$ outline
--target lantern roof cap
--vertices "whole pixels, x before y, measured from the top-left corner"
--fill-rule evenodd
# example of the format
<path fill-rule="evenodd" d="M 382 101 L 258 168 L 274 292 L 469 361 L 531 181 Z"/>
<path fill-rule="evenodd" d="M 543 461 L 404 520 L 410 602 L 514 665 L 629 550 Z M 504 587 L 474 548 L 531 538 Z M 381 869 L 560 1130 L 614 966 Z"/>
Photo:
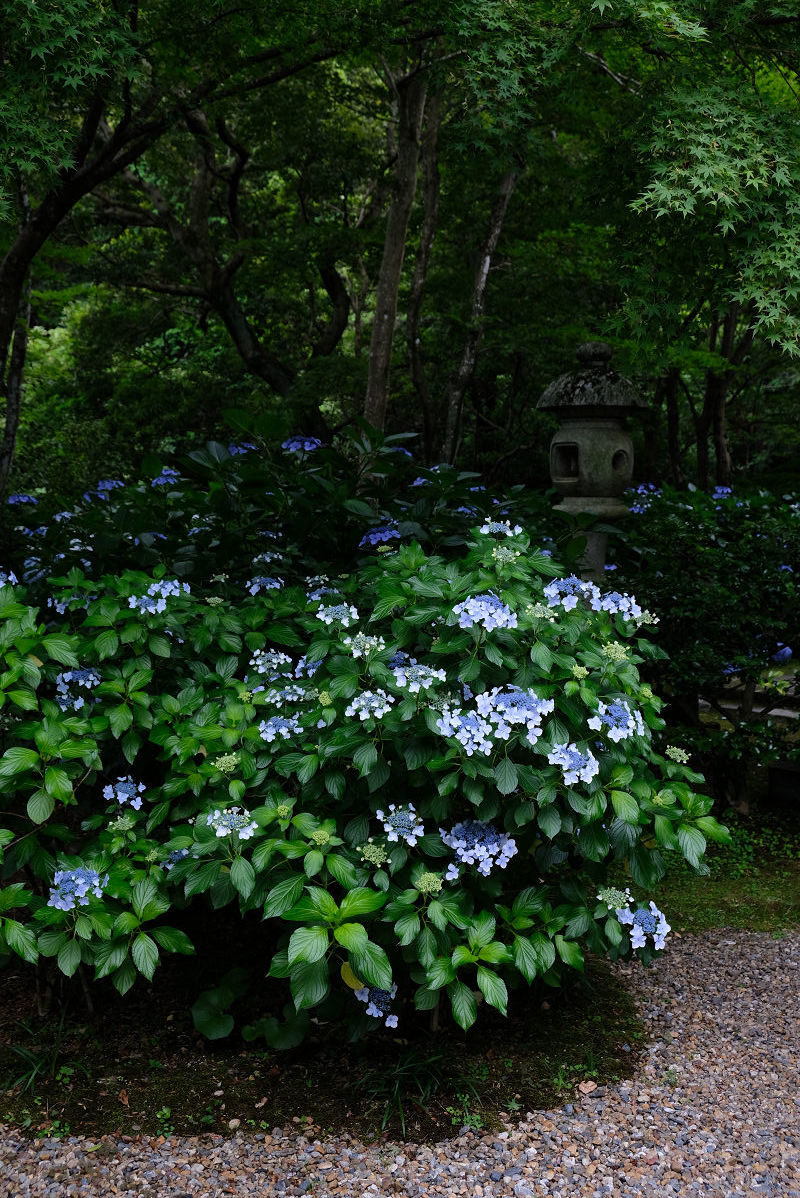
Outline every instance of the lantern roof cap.
<path fill-rule="evenodd" d="M 545 389 L 536 406 L 543 410 L 579 409 L 581 414 L 612 417 L 619 417 L 648 407 L 638 389 L 631 381 L 611 368 L 612 348 L 601 340 L 582 343 L 575 352 L 580 368 L 560 376 Z"/>

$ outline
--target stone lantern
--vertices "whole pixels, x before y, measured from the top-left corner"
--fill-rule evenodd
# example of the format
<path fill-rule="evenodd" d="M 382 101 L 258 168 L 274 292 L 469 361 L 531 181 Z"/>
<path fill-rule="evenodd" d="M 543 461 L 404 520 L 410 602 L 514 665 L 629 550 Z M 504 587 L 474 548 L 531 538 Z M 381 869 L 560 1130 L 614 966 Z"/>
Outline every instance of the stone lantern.
<path fill-rule="evenodd" d="M 544 391 L 537 405 L 539 409 L 557 413 L 562 423 L 552 438 L 550 449 L 550 471 L 553 484 L 562 497 L 556 509 L 576 515 L 587 513 L 609 520 L 619 519 L 629 512 L 621 498 L 633 478 L 633 448 L 631 439 L 622 423 L 625 417 L 647 407 L 632 382 L 610 368 L 611 347 L 603 342 L 586 342 L 577 349 L 579 369 L 558 378 Z M 599 582 L 603 579 L 607 533 L 588 530 L 587 547 L 581 564 L 583 577 Z"/>

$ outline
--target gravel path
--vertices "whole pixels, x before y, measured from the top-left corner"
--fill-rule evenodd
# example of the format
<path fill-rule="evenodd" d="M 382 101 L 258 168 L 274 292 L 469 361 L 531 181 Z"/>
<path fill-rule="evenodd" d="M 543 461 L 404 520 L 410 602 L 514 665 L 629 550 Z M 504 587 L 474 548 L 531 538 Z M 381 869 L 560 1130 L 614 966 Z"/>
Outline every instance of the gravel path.
<path fill-rule="evenodd" d="M 800 932 L 775 940 L 769 934 L 720 931 L 700 936 L 672 937 L 666 955 L 650 970 L 622 966 L 638 996 L 652 1040 L 634 1079 L 583 1095 L 559 1110 L 533 1113 L 501 1133 L 469 1133 L 436 1145 L 365 1145 L 346 1135 L 322 1142 L 296 1127 L 253 1136 L 102 1140 L 29 1141 L 8 1128 L 0 1128 L 0 1196 L 120 1195 L 129 1198 L 213 1198 L 223 1195 L 328 1198 L 382 1198 L 397 1194 L 420 1198 L 466 1194 L 477 1198 L 641 1196 L 712 1196 L 716 1198 L 751 1198 L 756 1194 L 800 1198 L 800 1107 L 797 1096 L 800 1037 L 797 966 L 800 962 Z"/>

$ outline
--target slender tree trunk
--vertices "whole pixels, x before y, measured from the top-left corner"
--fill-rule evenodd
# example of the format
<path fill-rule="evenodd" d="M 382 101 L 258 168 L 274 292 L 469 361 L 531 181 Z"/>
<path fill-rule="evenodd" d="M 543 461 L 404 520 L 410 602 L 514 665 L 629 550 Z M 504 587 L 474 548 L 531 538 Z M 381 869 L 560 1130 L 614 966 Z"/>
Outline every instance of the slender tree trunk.
<path fill-rule="evenodd" d="M 678 394 L 678 389 L 680 378 L 680 369 L 676 367 L 670 367 L 664 381 L 665 409 L 666 413 L 669 479 L 673 486 L 680 488 L 685 485 L 685 475 L 683 467 L 680 438 L 680 428 Z"/>
<path fill-rule="evenodd" d="M 453 463 L 459 442 L 464 393 L 474 372 L 478 349 L 482 335 L 486 288 L 493 255 L 498 242 L 507 210 L 516 182 L 516 171 L 510 170 L 503 176 L 491 214 L 486 235 L 481 248 L 473 284 L 469 329 L 460 360 L 448 383 L 446 395 L 445 430 L 442 446 L 442 460 Z"/>
<path fill-rule="evenodd" d="M 420 329 L 422 303 L 437 223 L 440 186 L 438 159 L 438 134 L 441 121 L 441 94 L 434 94 L 428 103 L 421 149 L 422 179 L 422 221 L 407 312 L 406 333 L 411 376 L 423 418 L 423 450 L 426 461 L 431 459 L 435 437 L 435 413 L 428 388 L 421 348 Z"/>
<path fill-rule="evenodd" d="M 368 376 L 364 410 L 364 418 L 379 430 L 384 429 L 388 402 L 389 381 L 393 340 L 402 270 L 410 214 L 416 190 L 420 148 L 420 135 L 426 100 L 426 82 L 422 72 L 417 70 L 396 82 L 398 125 L 398 141 L 393 194 L 389 204 L 383 252 L 377 285 L 369 355 Z"/>

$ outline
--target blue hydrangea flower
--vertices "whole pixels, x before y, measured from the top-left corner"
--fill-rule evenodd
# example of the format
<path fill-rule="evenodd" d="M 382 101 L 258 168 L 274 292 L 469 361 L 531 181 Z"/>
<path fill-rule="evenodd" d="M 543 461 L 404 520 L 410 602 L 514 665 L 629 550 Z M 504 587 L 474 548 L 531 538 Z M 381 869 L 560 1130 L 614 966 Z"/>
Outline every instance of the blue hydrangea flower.
<path fill-rule="evenodd" d="M 310 453 L 315 451 L 322 447 L 322 441 L 314 437 L 306 437 L 297 435 L 289 438 L 281 444 L 281 448 L 290 453 L 299 454 Z"/>
<path fill-rule="evenodd" d="M 101 675 L 93 668 L 73 669 L 60 673 L 56 678 L 56 701 L 62 711 L 71 710 L 78 711 L 85 706 L 85 697 L 79 692 L 82 690 L 91 691 L 103 681 Z"/>
<path fill-rule="evenodd" d="M 771 659 L 774 662 L 778 664 L 784 664 L 792 658 L 793 652 L 791 647 L 780 642 L 777 647 L 776 652 L 772 654 Z"/>
<path fill-rule="evenodd" d="M 522 527 L 517 524 L 512 527 L 509 520 L 503 521 L 492 521 L 487 519 L 479 530 L 481 534 L 489 535 L 510 537 L 522 533 Z"/>
<path fill-rule="evenodd" d="M 321 660 L 312 662 L 308 662 L 306 655 L 303 655 L 298 661 L 294 671 L 294 677 L 299 678 L 305 676 L 310 678 L 317 672 L 322 664 Z"/>
<path fill-rule="evenodd" d="M 251 838 L 258 828 L 258 824 L 252 820 L 250 812 L 237 806 L 222 810 L 216 809 L 206 816 L 206 825 L 213 828 L 217 838 L 235 835 L 238 839 L 243 841 Z"/>
<path fill-rule="evenodd" d="M 253 443 L 248 441 L 237 444 L 230 444 L 228 447 L 228 451 L 231 456 L 235 456 L 243 454 L 256 449 L 256 445 Z"/>
<path fill-rule="evenodd" d="M 308 696 L 305 687 L 291 684 L 281 688 L 273 688 L 266 692 L 264 697 L 266 702 L 271 706 L 280 709 L 287 704 L 294 704 L 306 700 Z"/>
<path fill-rule="evenodd" d="M 144 596 L 130 596 L 128 600 L 130 608 L 149 615 L 164 613 L 168 598 L 178 596 L 182 593 L 190 593 L 189 583 L 182 583 L 175 579 L 162 579 L 151 584 Z"/>
<path fill-rule="evenodd" d="M 638 710 L 632 712 L 627 702 L 623 700 L 616 700 L 607 705 L 603 701 L 599 701 L 597 714 L 588 720 L 588 727 L 599 732 L 607 731 L 608 738 L 616 743 L 622 740 L 637 735 L 643 736 L 645 732 L 642 716 Z"/>
<path fill-rule="evenodd" d="M 599 763 L 589 751 L 582 753 L 574 743 L 561 743 L 554 746 L 547 759 L 550 764 L 560 765 L 564 772 L 564 783 L 568 786 L 574 785 L 581 781 L 588 783 L 599 773 Z"/>
<path fill-rule="evenodd" d="M 380 718 L 387 714 L 396 700 L 379 687 L 375 692 L 367 690 L 355 696 L 345 710 L 345 716 L 350 717 L 357 715 L 362 722 L 372 718 Z"/>
<path fill-rule="evenodd" d="M 504 832 L 499 832 L 492 824 L 472 819 L 457 823 L 448 833 L 440 827 L 439 831 L 442 841 L 453 850 L 459 862 L 465 865 L 477 865 L 478 873 L 488 877 L 493 867 L 505 868 L 510 860 L 518 851 L 515 841 Z M 457 867 L 451 863 L 446 876 L 449 881 L 458 876 Z"/>
<path fill-rule="evenodd" d="M 98 498 L 107 502 L 110 492 L 115 489 L 124 486 L 123 480 L 113 479 L 103 479 L 98 481 L 95 489 L 85 492 L 83 497 L 86 502 L 90 502 L 92 498 Z"/>
<path fill-rule="evenodd" d="M 292 660 L 288 655 L 280 651 L 268 649 L 254 651 L 253 655 L 249 661 L 249 666 L 256 670 L 258 674 L 270 682 L 274 681 L 280 677 L 291 677 L 292 669 Z"/>
<path fill-rule="evenodd" d="M 437 730 L 444 736 L 456 739 L 469 757 L 476 752 L 486 755 L 492 752 L 494 746 L 492 740 L 493 726 L 477 712 L 465 712 L 461 709 L 444 706 L 441 717 L 436 722 Z"/>
<path fill-rule="evenodd" d="M 651 483 L 641 484 L 631 490 L 632 495 L 635 497 L 629 509 L 632 514 L 641 514 L 647 511 L 651 505 L 654 499 L 660 497 L 662 493 L 661 489 Z"/>
<path fill-rule="evenodd" d="M 401 688 L 408 689 L 410 693 L 415 694 L 428 689 L 437 681 L 446 681 L 446 671 L 434 669 L 425 665 L 418 664 L 414 658 L 410 658 L 405 654 L 397 654 L 389 661 L 389 666 L 393 669 L 396 685 Z M 402 656 L 403 660 L 397 661 L 398 656 Z"/>
<path fill-rule="evenodd" d="M 79 867 L 65 870 L 57 870 L 54 875 L 54 879 L 47 905 L 62 911 L 70 911 L 79 906 L 87 906 L 89 902 L 89 893 L 94 894 L 97 898 L 102 898 L 103 888 L 108 883 L 109 874 L 102 879 L 97 871 L 86 867 Z"/>
<path fill-rule="evenodd" d="M 170 484 L 180 477 L 179 472 L 171 467 L 163 467 L 160 474 L 151 481 L 151 486 L 162 486 Z"/>
<path fill-rule="evenodd" d="M 10 585 L 14 586 L 18 585 L 18 580 L 13 571 L 0 571 L 0 586 Z"/>
<path fill-rule="evenodd" d="M 721 486 L 719 485 L 714 488 L 712 495 L 712 499 L 715 500 L 726 498 L 732 494 L 732 488 L 728 486 Z"/>
<path fill-rule="evenodd" d="M 358 633 L 353 637 L 347 636 L 342 639 L 342 644 L 348 647 L 354 658 L 366 658 L 385 649 L 385 639 L 381 636 L 374 636 L 362 633 Z"/>
<path fill-rule="evenodd" d="M 14 506 L 27 504 L 34 505 L 38 504 L 39 500 L 35 497 L 27 494 L 19 493 L 8 495 L 7 503 Z"/>
<path fill-rule="evenodd" d="M 187 857 L 190 854 L 188 848 L 183 848 L 172 850 L 168 855 L 163 864 L 164 871 L 168 872 L 180 861 Z"/>
<path fill-rule="evenodd" d="M 382 810 L 376 810 L 376 817 L 382 821 L 389 842 L 397 842 L 402 838 L 412 847 L 416 845 L 418 837 L 424 836 L 424 825 L 419 821 L 414 805 L 409 803 L 405 806 L 398 808 L 394 804 L 390 804 L 387 813 Z"/>
<path fill-rule="evenodd" d="M 525 725 L 528 743 L 532 746 L 536 744 L 542 733 L 541 721 L 544 715 L 552 713 L 554 709 L 554 700 L 539 698 L 533 690 L 526 690 L 510 685 L 504 688 L 495 687 L 490 691 L 477 696 L 475 702 L 479 713 L 494 726 L 493 735 L 503 740 L 508 740 L 514 726 Z"/>
<path fill-rule="evenodd" d="M 545 586 L 543 592 L 549 607 L 561 606 L 567 613 L 577 607 L 581 599 L 587 599 L 592 603 L 600 598 L 600 592 L 595 584 L 572 575 L 564 578 L 553 580 Z"/>
<path fill-rule="evenodd" d="M 280 738 L 288 741 L 293 735 L 302 734 L 303 728 L 295 716 L 284 717 L 280 716 L 274 716 L 259 724 L 259 731 L 263 740 L 270 744 Z"/>
<path fill-rule="evenodd" d="M 251 595 L 255 595 L 262 591 L 279 590 L 283 588 L 284 584 L 282 579 L 265 576 L 256 576 L 246 582 L 246 589 Z"/>
<path fill-rule="evenodd" d="M 327 606 L 321 605 L 315 616 L 328 626 L 336 623 L 346 628 L 358 620 L 358 611 L 354 606 L 343 603 L 335 605 Z"/>
<path fill-rule="evenodd" d="M 140 810 L 142 806 L 141 795 L 146 789 L 143 783 L 137 784 L 131 776 L 127 775 L 117 779 L 116 783 L 105 786 L 103 790 L 103 797 L 110 801 L 115 798 L 120 805 L 128 803 L 134 810 Z"/>
<path fill-rule="evenodd" d="M 637 603 L 634 597 L 616 592 L 611 592 L 602 596 L 598 594 L 592 597 L 590 604 L 593 610 L 601 610 L 613 614 L 619 614 L 629 618 L 636 618 L 642 615 L 642 609 Z"/>
<path fill-rule="evenodd" d="M 493 592 L 469 598 L 453 607 L 453 613 L 459 617 L 458 623 L 460 628 L 469 629 L 480 623 L 487 632 L 499 628 L 516 628 L 518 623 L 516 614 L 500 599 Z"/>
<path fill-rule="evenodd" d="M 358 1000 L 367 1004 L 366 1014 L 374 1018 L 385 1020 L 385 1026 L 396 1029 L 398 1022 L 398 1017 L 390 1013 L 391 1004 L 397 992 L 397 986 L 393 983 L 391 990 L 387 991 L 379 988 L 365 986 L 353 992 Z"/>
<path fill-rule="evenodd" d="M 633 911 L 628 907 L 616 909 L 616 916 L 620 923 L 630 927 L 631 946 L 636 949 L 645 947 L 648 936 L 652 938 L 654 949 L 659 950 L 664 948 L 666 936 L 672 930 L 664 915 L 657 907 L 655 903 L 651 901 L 648 908 L 640 907 Z"/>
<path fill-rule="evenodd" d="M 401 535 L 395 523 L 389 522 L 371 529 L 366 532 L 359 543 L 359 548 L 363 548 L 374 547 L 378 545 L 387 543 L 394 539 L 400 540 Z"/>

